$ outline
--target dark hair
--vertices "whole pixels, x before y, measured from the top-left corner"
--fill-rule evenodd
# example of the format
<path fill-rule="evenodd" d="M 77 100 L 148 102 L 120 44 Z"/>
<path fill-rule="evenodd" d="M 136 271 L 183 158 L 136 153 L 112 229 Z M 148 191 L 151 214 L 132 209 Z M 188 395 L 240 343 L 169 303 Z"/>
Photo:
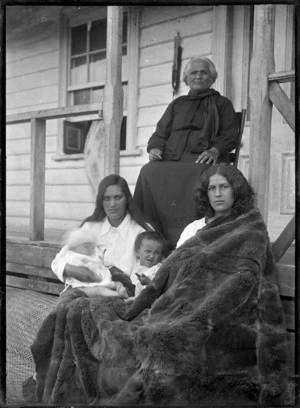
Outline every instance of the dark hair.
<path fill-rule="evenodd" d="M 150 228 L 146 223 L 143 216 L 138 208 L 134 208 L 132 195 L 129 189 L 127 181 L 122 177 L 116 174 L 112 174 L 105 177 L 100 183 L 98 188 L 98 192 L 96 200 L 96 207 L 92 215 L 88 217 L 82 222 L 81 227 L 85 222 L 102 221 L 106 216 L 103 205 L 104 195 L 108 187 L 114 185 L 118 185 L 121 189 L 123 193 L 126 197 L 126 209 L 134 221 L 146 230 L 149 230 Z"/>
<path fill-rule="evenodd" d="M 139 233 L 136 238 L 135 240 L 134 247 L 135 252 L 137 252 L 139 250 L 143 240 L 145 239 L 152 240 L 158 242 L 162 244 L 162 254 L 165 255 L 166 249 L 166 242 L 163 236 L 159 233 L 155 231 L 144 231 L 146 232 Z"/>
<path fill-rule="evenodd" d="M 197 212 L 199 217 L 206 217 L 210 218 L 214 215 L 214 211 L 210 204 L 208 196 L 208 186 L 210 177 L 216 174 L 219 174 L 227 179 L 233 190 L 234 198 L 234 202 L 231 211 L 232 215 L 239 215 L 247 212 L 254 208 L 254 191 L 242 173 L 233 165 L 226 163 L 221 163 L 212 166 L 200 175 L 200 182 L 194 192 L 194 198 L 197 203 Z"/>

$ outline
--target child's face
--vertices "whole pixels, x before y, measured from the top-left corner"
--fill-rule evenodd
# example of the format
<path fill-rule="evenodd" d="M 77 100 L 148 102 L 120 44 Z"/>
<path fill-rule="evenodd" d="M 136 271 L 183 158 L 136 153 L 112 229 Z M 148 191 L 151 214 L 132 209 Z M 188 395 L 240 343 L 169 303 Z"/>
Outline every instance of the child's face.
<path fill-rule="evenodd" d="M 79 244 L 70 248 L 70 250 L 83 255 L 92 255 L 92 254 L 94 251 L 96 246 L 95 244 L 90 242 L 86 242 L 86 243 Z"/>
<path fill-rule="evenodd" d="M 161 261 L 162 257 L 163 246 L 162 243 L 150 239 L 144 238 L 141 243 L 140 247 L 137 252 L 137 256 L 140 261 L 140 264 L 149 268 L 155 265 Z"/>

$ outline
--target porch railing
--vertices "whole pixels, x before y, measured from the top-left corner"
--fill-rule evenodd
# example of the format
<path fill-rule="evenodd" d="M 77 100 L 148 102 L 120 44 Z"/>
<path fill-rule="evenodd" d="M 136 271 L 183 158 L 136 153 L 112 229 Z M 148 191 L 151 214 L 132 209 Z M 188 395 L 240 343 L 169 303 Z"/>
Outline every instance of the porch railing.
<path fill-rule="evenodd" d="M 45 197 L 45 168 L 46 146 L 46 120 L 89 115 L 97 113 L 100 119 L 102 116 L 102 111 L 99 111 L 99 104 L 93 104 L 91 105 L 84 105 L 35 111 L 17 114 L 8 115 L 6 118 L 6 124 L 9 125 L 24 123 L 31 123 L 31 149 L 30 172 L 30 207 L 29 238 L 30 241 L 40 241 L 44 240 Z"/>
<path fill-rule="evenodd" d="M 9 125 L 31 122 L 31 166 L 30 189 L 30 208 L 29 241 L 44 241 L 45 192 L 45 175 L 46 121 L 52 119 L 57 119 L 95 114 L 98 114 L 99 118 L 103 117 L 105 129 L 105 170 L 106 174 L 115 173 L 119 173 L 119 137 L 123 112 L 123 95 L 121 74 L 122 60 L 122 42 L 123 6 L 107 6 L 107 38 L 106 79 L 104 90 L 103 111 L 99 109 L 99 104 L 82 105 L 27 112 L 9 115 L 6 118 L 6 124 Z"/>

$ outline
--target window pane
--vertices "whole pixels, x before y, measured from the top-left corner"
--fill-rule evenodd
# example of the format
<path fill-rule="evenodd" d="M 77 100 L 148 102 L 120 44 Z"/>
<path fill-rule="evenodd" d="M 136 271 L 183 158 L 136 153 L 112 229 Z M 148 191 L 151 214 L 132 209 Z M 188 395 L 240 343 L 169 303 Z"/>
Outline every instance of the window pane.
<path fill-rule="evenodd" d="M 71 85 L 75 85 L 82 84 L 87 82 L 87 64 L 86 57 L 80 57 L 71 60 Z"/>
<path fill-rule="evenodd" d="M 64 121 L 64 125 L 63 148 L 63 152 L 66 154 L 76 154 L 84 152 L 85 143 L 92 121 L 86 121 L 73 123 L 73 122 Z"/>
<path fill-rule="evenodd" d="M 102 88 L 94 88 L 96 89 L 92 89 L 92 96 L 91 94 L 92 102 L 90 103 L 102 103 L 103 99 L 103 97 L 104 89 Z"/>
<path fill-rule="evenodd" d="M 87 25 L 85 24 L 72 28 L 71 41 L 71 56 L 75 55 L 82 54 L 87 52 Z"/>
<path fill-rule="evenodd" d="M 87 104 L 91 103 L 90 98 L 90 90 L 88 89 L 86 90 L 82 90 L 73 92 L 74 100 L 74 105 Z"/>
<path fill-rule="evenodd" d="M 127 118 L 125 115 L 122 120 L 120 134 L 120 150 L 126 150 L 126 132 Z"/>
<path fill-rule="evenodd" d="M 106 64 L 105 60 L 106 56 L 106 51 L 100 53 L 94 54 L 90 56 L 89 73 L 90 82 L 105 80 Z"/>
<path fill-rule="evenodd" d="M 83 151 L 84 141 L 83 126 L 79 123 L 71 123 L 67 121 L 64 121 L 64 127 L 63 146 L 63 150 L 65 154 L 75 154 L 80 153 Z"/>
<path fill-rule="evenodd" d="M 101 49 L 106 49 L 106 32 L 107 26 L 106 19 L 102 19 L 102 20 L 93 21 L 90 33 L 90 51 L 93 51 Z"/>

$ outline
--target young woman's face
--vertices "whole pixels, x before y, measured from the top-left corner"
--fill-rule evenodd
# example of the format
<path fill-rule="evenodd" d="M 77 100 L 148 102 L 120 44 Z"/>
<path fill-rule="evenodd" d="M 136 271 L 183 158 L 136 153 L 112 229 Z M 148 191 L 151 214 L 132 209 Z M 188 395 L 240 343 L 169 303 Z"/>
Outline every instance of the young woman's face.
<path fill-rule="evenodd" d="M 191 90 L 197 91 L 201 90 L 205 90 L 210 88 L 214 81 L 214 79 L 211 74 L 209 68 L 208 64 L 204 61 L 195 61 L 191 63 L 190 68 L 187 74 L 187 78 L 186 81 Z"/>
<path fill-rule="evenodd" d="M 150 239 L 144 238 L 141 243 L 140 247 L 137 252 L 137 256 L 140 261 L 140 264 L 149 268 L 155 265 L 161 261 L 162 257 L 162 245 L 160 242 Z"/>
<path fill-rule="evenodd" d="M 126 215 L 126 209 L 127 199 L 120 186 L 118 185 L 110 185 L 106 190 L 104 194 L 103 203 L 103 207 L 107 217 L 111 225 L 116 227 L 120 225 Z"/>
<path fill-rule="evenodd" d="M 226 178 L 219 174 L 215 174 L 209 178 L 208 191 L 208 196 L 210 204 L 213 209 L 215 213 L 215 218 L 229 214 L 233 205 L 234 201 L 234 194 L 233 189 Z"/>

